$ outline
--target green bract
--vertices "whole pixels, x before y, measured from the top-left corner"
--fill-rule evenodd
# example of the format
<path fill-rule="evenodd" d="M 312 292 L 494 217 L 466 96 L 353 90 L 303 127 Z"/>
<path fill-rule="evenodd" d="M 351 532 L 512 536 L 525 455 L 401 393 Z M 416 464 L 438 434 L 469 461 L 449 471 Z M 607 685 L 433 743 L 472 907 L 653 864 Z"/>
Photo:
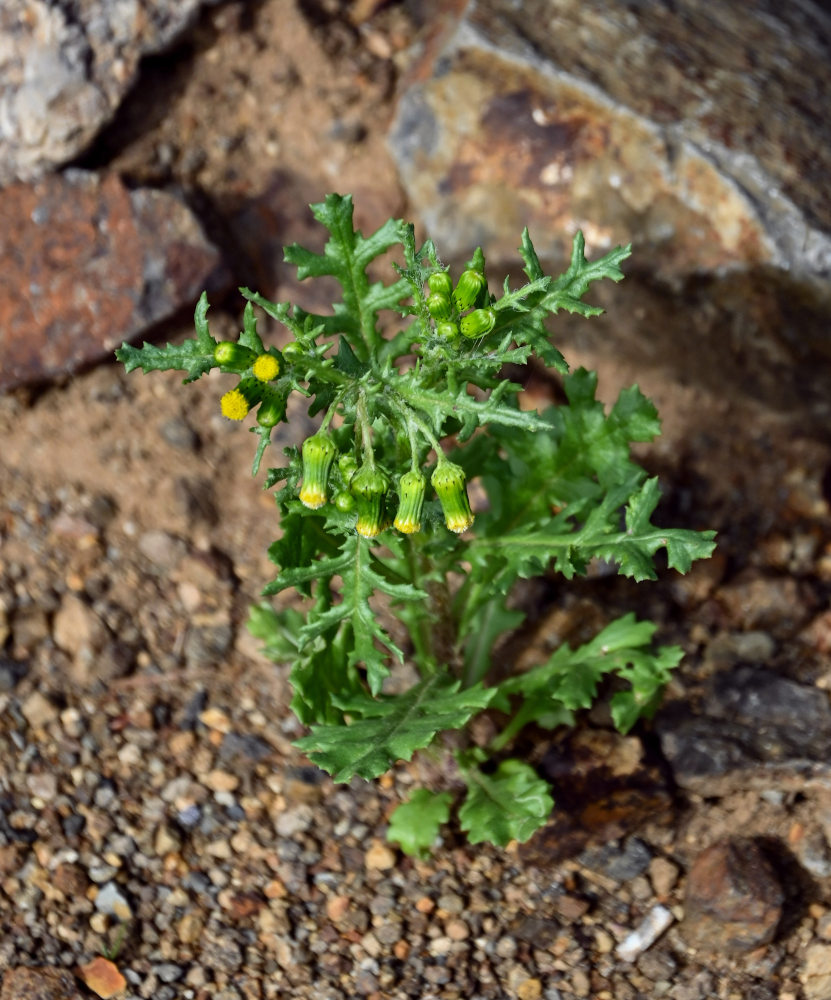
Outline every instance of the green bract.
<path fill-rule="evenodd" d="M 417 246 L 413 226 L 391 219 L 367 237 L 354 229 L 351 198 L 331 195 L 311 209 L 330 235 L 320 253 L 292 244 L 284 252 L 301 280 L 322 277 L 338 282 L 342 294 L 331 310 L 318 314 L 241 289 L 246 302 L 239 340 L 217 343 L 209 329 L 205 294 L 195 309 L 196 336 L 177 345 L 124 346 L 116 353 L 128 370 L 180 370 L 187 383 L 218 367 L 225 415 L 242 420 L 256 408 L 254 473 L 278 439 L 285 459 L 265 477 L 279 512 L 279 536 L 268 551 L 278 570 L 265 595 L 294 590 L 305 607 L 256 605 L 249 625 L 275 659 L 291 664 L 292 709 L 309 732 L 297 745 L 338 781 L 375 777 L 433 743 L 444 730 L 461 729 L 487 708 L 496 733 L 485 748 L 458 737 L 446 760 L 459 795 L 419 788 L 393 815 L 389 836 L 407 853 L 424 854 L 450 816 L 473 842 L 524 840 L 545 823 L 552 807 L 551 789 L 529 762 L 509 753 L 518 732 L 527 725 L 551 729 L 572 723 L 577 712 L 590 706 L 609 677 L 614 679 L 610 716 L 622 732 L 653 712 L 681 650 L 654 644 L 655 626 L 629 615 L 607 622 L 594 639 L 574 649 L 562 644 L 516 677 L 492 668 L 492 653 L 522 625 L 524 614 L 511 599 L 517 580 L 543 574 L 571 579 L 599 559 L 634 580 L 655 579 L 655 555 L 680 573 L 713 551 L 713 533 L 653 524 L 659 487 L 631 457 L 630 446 L 659 434 L 658 414 L 636 386 L 624 390 L 608 410 L 596 398 L 596 375 L 581 369 L 570 373 L 547 325 L 562 309 L 588 318 L 602 311 L 584 300 L 596 280 L 620 280 L 628 246 L 588 261 L 582 234 L 576 234 L 568 267 L 556 277 L 546 274 L 526 230 L 519 252 L 527 281 L 489 295 L 483 252 L 477 247 L 456 280 L 430 240 Z M 519 406 L 521 387 L 503 374 L 520 373 L 531 358 L 561 379 L 567 402 L 535 413 Z M 293 393 L 318 430 L 301 445 L 294 432 L 304 416 L 287 423 L 287 401 Z M 266 348 L 256 328 L 260 311 L 284 329 L 276 343 Z M 390 250 L 400 265 L 390 265 L 386 284 L 367 275 Z M 414 670 L 387 682 L 406 656 Z"/>

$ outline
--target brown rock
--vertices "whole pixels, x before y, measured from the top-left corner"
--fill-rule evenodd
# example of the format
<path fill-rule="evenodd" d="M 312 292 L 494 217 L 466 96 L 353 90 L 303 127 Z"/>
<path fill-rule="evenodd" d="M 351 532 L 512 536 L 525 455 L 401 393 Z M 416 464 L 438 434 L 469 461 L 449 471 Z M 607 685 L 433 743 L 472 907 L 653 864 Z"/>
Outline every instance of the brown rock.
<path fill-rule="evenodd" d="M 108 1000 L 120 993 L 127 987 L 126 979 L 111 960 L 99 956 L 79 968 L 79 974 L 89 989 L 104 1000 Z"/>
<path fill-rule="evenodd" d="M 194 300 L 203 288 L 222 280 L 218 251 L 208 242 L 190 211 L 171 195 L 145 190 L 129 191 L 119 179 L 74 171 L 29 185 L 17 184 L 0 191 L 0 351 L 3 357 L 0 392 L 20 383 L 42 380 L 110 355 L 115 347 Z"/>
<path fill-rule="evenodd" d="M 803 96 L 831 84 L 827 49 L 823 50 L 818 4 L 797 10 L 760 1 L 737 6 L 724 0 L 681 0 L 670 7 L 638 4 L 621 16 L 600 0 L 531 0 L 518 6 L 513 0 L 484 0 L 470 5 L 444 46 L 427 52 L 401 102 L 390 138 L 403 180 L 431 235 L 449 256 L 467 254 L 476 243 L 485 243 L 495 257 L 512 256 L 521 227 L 527 222 L 542 257 L 567 258 L 570 234 L 582 225 L 590 245 L 601 248 L 633 240 L 643 265 L 666 276 L 762 262 L 819 276 L 831 254 L 831 214 L 818 179 L 831 168 L 827 127 Z M 805 68 L 822 59 L 820 78 Z"/>
<path fill-rule="evenodd" d="M 685 895 L 683 932 L 688 941 L 698 947 L 719 951 L 749 951 L 772 940 L 782 915 L 783 889 L 773 869 L 756 843 L 750 839 L 734 838 L 716 843 L 701 853 L 695 861 L 688 875 Z"/>
<path fill-rule="evenodd" d="M 0 993 L 0 1000 L 83 1000 L 77 988 L 73 976 L 66 970 L 48 967 L 20 967 L 7 970 Z"/>

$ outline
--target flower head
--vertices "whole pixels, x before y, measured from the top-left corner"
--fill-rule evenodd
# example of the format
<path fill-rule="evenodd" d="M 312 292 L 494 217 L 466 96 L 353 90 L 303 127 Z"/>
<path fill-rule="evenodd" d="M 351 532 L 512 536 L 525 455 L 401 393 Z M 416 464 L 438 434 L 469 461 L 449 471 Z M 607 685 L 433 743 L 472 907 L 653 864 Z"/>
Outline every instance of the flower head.
<path fill-rule="evenodd" d="M 440 501 L 448 529 L 456 533 L 461 533 L 471 527 L 474 520 L 465 485 L 466 477 L 463 469 L 454 463 L 441 459 L 431 477 L 431 483 Z"/>
<path fill-rule="evenodd" d="M 276 378 L 280 370 L 280 365 L 278 359 L 270 354 L 266 353 L 260 355 L 254 360 L 252 368 L 252 374 L 258 379 L 263 382 L 267 382 Z"/>
<path fill-rule="evenodd" d="M 358 516 L 356 531 L 363 537 L 373 540 L 384 528 L 384 519 L 383 502 L 389 486 L 389 479 L 382 471 L 369 465 L 364 465 L 353 475 L 350 485 L 350 489 L 356 501 Z"/>
<path fill-rule="evenodd" d="M 299 498 L 304 505 L 311 509 L 318 509 L 326 503 L 327 497 L 326 490 L 328 477 L 336 452 L 336 447 L 327 433 L 321 431 L 307 439 L 302 445 L 303 479 Z"/>
<path fill-rule="evenodd" d="M 421 531 L 421 515 L 426 487 L 425 477 L 418 470 L 412 470 L 401 476 L 399 483 L 399 506 L 393 523 L 395 528 L 402 533 L 409 534 Z"/>

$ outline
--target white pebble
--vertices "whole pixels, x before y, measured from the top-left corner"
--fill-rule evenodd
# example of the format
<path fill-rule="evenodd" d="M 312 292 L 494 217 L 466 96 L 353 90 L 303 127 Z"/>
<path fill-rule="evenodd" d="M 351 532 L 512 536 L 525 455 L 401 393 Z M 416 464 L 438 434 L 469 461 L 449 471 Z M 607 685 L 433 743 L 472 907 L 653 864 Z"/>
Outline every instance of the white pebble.
<path fill-rule="evenodd" d="M 652 945 L 663 932 L 670 926 L 674 919 L 672 913 L 664 906 L 656 905 L 647 915 L 638 927 L 627 936 L 616 949 L 616 956 L 624 961 L 632 961 Z"/>

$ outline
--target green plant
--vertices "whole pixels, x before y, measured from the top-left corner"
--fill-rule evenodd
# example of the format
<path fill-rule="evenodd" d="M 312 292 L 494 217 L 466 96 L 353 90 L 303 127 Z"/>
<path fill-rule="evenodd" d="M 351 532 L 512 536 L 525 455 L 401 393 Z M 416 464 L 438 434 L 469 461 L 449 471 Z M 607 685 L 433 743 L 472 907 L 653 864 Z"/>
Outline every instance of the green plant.
<path fill-rule="evenodd" d="M 471 842 L 525 839 L 544 824 L 553 804 L 549 787 L 526 761 L 503 756 L 513 737 L 528 722 L 549 728 L 572 722 L 576 711 L 590 706 L 607 674 L 620 679 L 611 701 L 612 718 L 622 732 L 654 710 L 668 676 L 682 655 L 678 647 L 653 647 L 654 625 L 625 615 L 578 650 L 562 645 L 545 662 L 502 680 L 492 670 L 493 649 L 524 620 L 510 600 L 516 580 L 556 570 L 568 579 L 586 572 L 591 560 L 606 560 L 635 580 L 654 579 L 654 554 L 663 548 L 669 567 L 682 572 L 714 549 L 713 532 L 662 528 L 651 523 L 660 489 L 630 457 L 630 442 L 651 440 L 660 432 L 656 410 L 635 386 L 623 391 L 609 412 L 595 399 L 596 375 L 582 369 L 571 374 L 550 340 L 545 320 L 563 309 L 589 317 L 602 311 L 582 301 L 592 281 L 623 278 L 620 266 L 631 250 L 618 247 L 595 262 L 585 259 L 582 233 L 575 236 L 570 266 L 559 278 L 545 276 L 526 229 L 520 250 L 528 283 L 490 295 L 479 248 L 455 283 L 430 241 L 417 248 L 412 226 L 392 219 L 367 238 L 354 230 L 351 198 L 331 195 L 311 209 L 331 235 L 322 254 L 292 244 L 284 253 L 301 278 L 331 276 L 342 286 L 342 299 L 329 315 L 316 315 L 241 288 L 247 302 L 239 341 L 218 343 L 209 333 L 204 293 L 195 312 L 196 337 L 180 345 L 123 347 L 116 354 L 129 370 L 182 369 L 187 383 L 216 367 L 238 381 L 221 399 L 224 415 L 237 420 L 256 410 L 254 475 L 292 391 L 307 397 L 309 415 L 321 415 L 319 429 L 301 447 L 285 447 L 286 464 L 268 471 L 266 488 L 275 487 L 282 533 L 269 552 L 279 571 L 266 596 L 292 588 L 304 599 L 305 610 L 255 605 L 248 623 L 274 660 L 291 662 L 292 709 L 310 732 L 296 744 L 337 780 L 371 779 L 487 709 L 508 721 L 489 747 L 468 745 L 454 752 L 459 776 L 468 789 L 457 815 Z M 449 815 L 451 796 L 421 789 L 393 815 L 389 836 L 410 853 L 426 852 Z M 518 386 L 503 376 L 504 365 L 524 366 L 532 356 L 562 375 L 568 403 L 538 413 L 519 408 Z M 264 346 L 256 328 L 255 305 L 288 329 L 293 339 L 281 350 Z M 404 259 L 390 284 L 370 281 L 367 268 L 394 247 Z M 416 668 L 419 680 L 404 691 L 389 692 L 390 671 L 406 657 Z M 466 489 L 471 481 L 479 484 L 474 513 Z M 395 314 L 406 320 L 387 333 Z"/>

